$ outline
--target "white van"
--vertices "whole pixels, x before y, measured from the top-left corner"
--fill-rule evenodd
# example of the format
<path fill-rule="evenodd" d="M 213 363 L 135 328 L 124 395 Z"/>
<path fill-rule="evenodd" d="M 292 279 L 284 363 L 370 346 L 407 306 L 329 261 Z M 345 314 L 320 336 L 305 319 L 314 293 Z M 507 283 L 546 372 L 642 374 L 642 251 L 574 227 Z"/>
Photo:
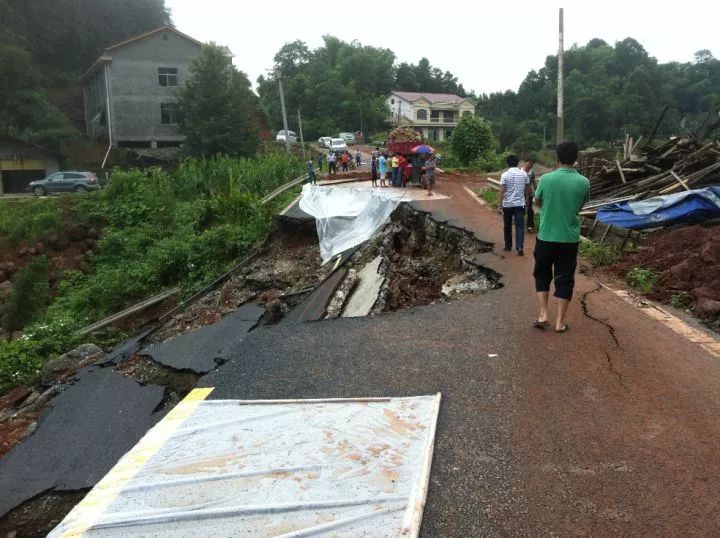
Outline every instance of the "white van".
<path fill-rule="evenodd" d="M 276 138 L 276 142 L 285 144 L 286 139 L 286 130 L 282 130 L 277 133 Z M 296 133 L 292 131 L 288 131 L 287 140 L 292 144 L 297 144 L 297 137 Z"/>

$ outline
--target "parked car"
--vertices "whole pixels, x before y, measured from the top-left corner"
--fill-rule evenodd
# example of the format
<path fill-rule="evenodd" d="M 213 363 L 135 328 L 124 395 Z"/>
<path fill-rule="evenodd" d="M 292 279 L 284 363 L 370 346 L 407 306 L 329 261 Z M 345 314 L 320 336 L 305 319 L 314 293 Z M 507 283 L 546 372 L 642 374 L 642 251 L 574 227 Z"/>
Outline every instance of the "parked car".
<path fill-rule="evenodd" d="M 101 188 L 96 174 L 91 172 L 71 171 L 63 171 L 51 175 L 43 179 L 30 182 L 27 189 L 32 192 L 37 196 L 43 196 L 53 192 L 84 192 L 92 190 L 98 190 Z"/>
<path fill-rule="evenodd" d="M 354 145 L 356 142 L 355 135 L 352 133 L 345 132 L 343 133 L 339 133 L 338 137 L 344 140 L 348 146 L 350 145 Z"/>
<path fill-rule="evenodd" d="M 282 130 L 277 133 L 276 138 L 276 142 L 281 143 L 285 143 L 286 139 L 286 130 Z M 287 138 L 291 144 L 297 144 L 297 137 L 296 133 L 292 131 L 288 131 Z"/>
<path fill-rule="evenodd" d="M 330 148 L 332 139 L 333 138 L 325 136 L 327 137 L 320 137 L 318 140 L 318 146 L 321 148 Z"/>
<path fill-rule="evenodd" d="M 347 150 L 347 145 L 345 141 L 341 138 L 332 138 L 331 141 L 330 151 L 334 152 L 337 154 L 341 154 Z"/>

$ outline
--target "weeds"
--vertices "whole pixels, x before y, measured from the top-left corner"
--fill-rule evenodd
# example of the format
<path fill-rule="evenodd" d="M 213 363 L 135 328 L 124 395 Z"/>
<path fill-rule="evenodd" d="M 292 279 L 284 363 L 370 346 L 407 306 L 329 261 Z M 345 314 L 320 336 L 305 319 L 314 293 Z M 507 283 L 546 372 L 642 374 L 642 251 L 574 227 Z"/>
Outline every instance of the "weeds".
<path fill-rule="evenodd" d="M 486 202 L 493 208 L 498 208 L 500 204 L 500 197 L 499 192 L 492 188 L 487 187 L 478 192 L 477 195 Z"/>
<path fill-rule="evenodd" d="M 589 261 L 595 267 L 610 265 L 618 261 L 621 253 L 617 247 L 592 241 L 584 241 L 580 243 L 580 254 Z"/>
<path fill-rule="evenodd" d="M 221 156 L 208 159 L 187 159 L 172 174 L 156 169 L 145 171 L 116 171 L 105 189 L 93 196 L 71 197 L 75 205 L 73 211 L 82 222 L 96 225 L 105 230 L 91 259 L 92 273 L 65 272 L 59 292 L 45 313 L 16 341 L 0 344 L 0 390 L 21 382 L 33 382 L 47 358 L 67 351 L 81 342 L 75 334 L 78 329 L 167 287 L 180 285 L 188 293 L 198 289 L 218 276 L 268 232 L 275 207 L 261 206 L 259 201 L 264 195 L 304 172 L 304 164 L 283 154 L 272 153 L 253 159 L 238 159 Z M 32 224 L 38 232 L 66 218 L 64 196 L 42 207 L 44 216 L 41 220 L 28 209 L 15 211 L 11 231 L 6 237 L 28 238 L 19 233 L 27 219 L 44 224 Z M 279 197 L 276 204 L 288 203 L 286 198 Z M 34 209 L 38 201 L 27 200 Z M 109 338 L 116 341 L 119 335 L 114 334 Z M 3 216 L 2 226 L 9 220 Z M 55 217 L 49 209 L 54 207 Z"/>
<path fill-rule="evenodd" d="M 685 309 L 689 308 L 692 304 L 692 297 L 686 292 L 679 292 L 672 295 L 670 299 L 670 302 L 673 307 L 680 309 Z"/>
<path fill-rule="evenodd" d="M 629 285 L 642 293 L 649 293 L 654 290 L 658 280 L 658 275 L 650 270 L 638 267 L 635 267 L 627 273 L 626 278 Z"/>

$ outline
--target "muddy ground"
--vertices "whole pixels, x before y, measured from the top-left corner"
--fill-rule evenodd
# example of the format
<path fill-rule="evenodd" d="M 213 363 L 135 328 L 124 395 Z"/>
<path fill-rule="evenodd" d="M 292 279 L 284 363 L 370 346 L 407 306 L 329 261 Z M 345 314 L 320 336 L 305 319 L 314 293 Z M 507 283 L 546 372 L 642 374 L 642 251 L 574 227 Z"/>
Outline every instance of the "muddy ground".
<path fill-rule="evenodd" d="M 692 311 L 698 317 L 717 329 L 720 325 L 718 321 L 720 317 L 720 227 L 695 225 L 678 227 L 652 234 L 638 251 L 627 255 L 618 263 L 610 267 L 611 272 L 624 278 L 635 267 L 648 269 L 657 275 L 657 284 L 653 290 L 647 294 L 649 298 Z"/>

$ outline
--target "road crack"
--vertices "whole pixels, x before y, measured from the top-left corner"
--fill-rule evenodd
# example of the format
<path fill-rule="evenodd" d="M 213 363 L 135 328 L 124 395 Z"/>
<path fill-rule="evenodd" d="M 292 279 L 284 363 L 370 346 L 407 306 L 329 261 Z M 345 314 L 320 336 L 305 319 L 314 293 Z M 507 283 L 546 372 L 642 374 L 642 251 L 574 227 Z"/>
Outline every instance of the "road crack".
<path fill-rule="evenodd" d="M 605 326 L 607 329 L 617 348 L 621 348 L 615 330 L 614 326 L 607 321 L 596 317 L 590 314 L 587 298 L 590 294 L 595 293 L 601 290 L 602 286 L 598 283 L 596 288 L 582 294 L 580 301 L 583 313 L 586 317 Z"/>
<path fill-rule="evenodd" d="M 615 375 L 620 385 L 624 388 L 626 388 L 623 379 L 622 374 L 615 369 L 612 357 L 608 351 L 604 351 L 607 358 L 608 366 L 609 371 L 614 375 Z"/>

